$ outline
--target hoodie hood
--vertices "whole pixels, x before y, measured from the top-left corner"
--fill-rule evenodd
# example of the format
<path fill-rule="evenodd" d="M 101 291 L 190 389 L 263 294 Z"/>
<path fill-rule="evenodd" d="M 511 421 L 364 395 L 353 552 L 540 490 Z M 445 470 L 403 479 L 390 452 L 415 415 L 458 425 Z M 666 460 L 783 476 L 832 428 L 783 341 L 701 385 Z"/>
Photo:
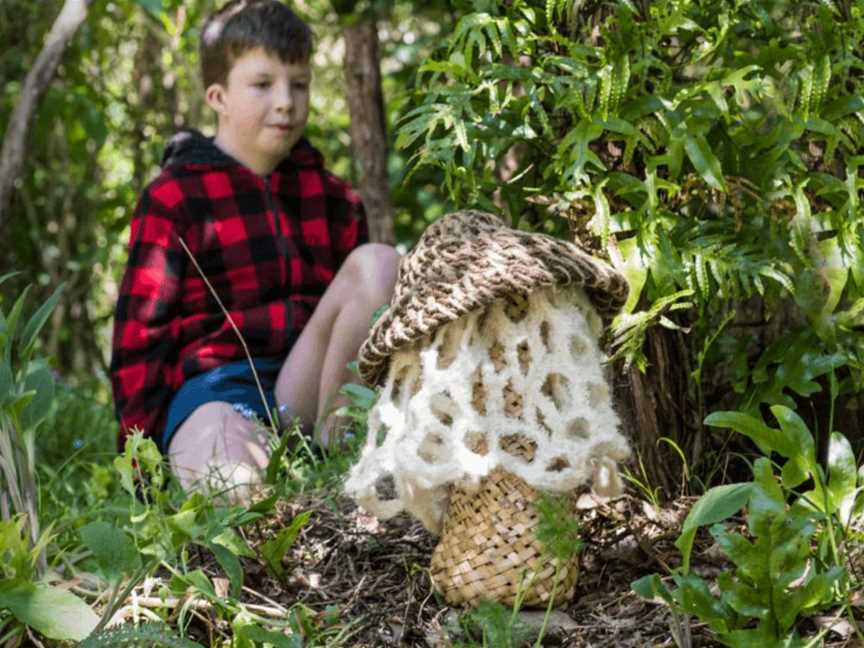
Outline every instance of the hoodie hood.
<path fill-rule="evenodd" d="M 237 166 L 245 166 L 239 161 L 221 150 L 214 142 L 213 138 L 204 136 L 200 131 L 193 129 L 187 129 L 179 132 L 173 136 L 166 147 L 162 157 L 161 166 L 167 168 L 176 166 L 201 165 L 215 168 Z M 276 170 L 284 170 L 287 166 L 304 167 L 323 167 L 323 157 L 320 152 L 311 145 L 305 137 L 299 140 L 287 157 L 277 165 Z"/>

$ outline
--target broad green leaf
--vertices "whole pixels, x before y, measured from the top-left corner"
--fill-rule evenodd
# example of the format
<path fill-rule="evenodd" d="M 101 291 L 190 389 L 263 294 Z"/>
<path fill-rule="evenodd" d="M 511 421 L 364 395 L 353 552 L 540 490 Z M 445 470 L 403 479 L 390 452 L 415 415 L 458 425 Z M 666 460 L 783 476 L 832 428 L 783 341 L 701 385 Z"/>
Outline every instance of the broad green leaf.
<path fill-rule="evenodd" d="M 186 585 L 194 588 L 211 600 L 218 599 L 215 589 L 209 577 L 201 569 L 197 569 L 182 576 Z"/>
<path fill-rule="evenodd" d="M 6 401 L 10 398 L 13 385 L 13 375 L 10 365 L 4 358 L 2 353 L 0 353 L 0 408 L 2 408 Z"/>
<path fill-rule="evenodd" d="M 773 473 L 769 459 L 762 457 L 756 460 L 753 467 L 754 481 L 750 492 L 748 516 L 747 520 L 750 531 L 755 537 L 767 536 L 774 520 L 783 516 L 786 509 L 785 499 L 781 488 Z"/>
<path fill-rule="evenodd" d="M 720 600 L 711 594 L 706 582 L 697 576 L 690 575 L 682 576 L 674 576 L 678 588 L 673 593 L 674 598 L 682 610 L 697 617 L 703 622 L 707 623 L 714 632 L 728 632 L 728 614 Z"/>
<path fill-rule="evenodd" d="M 25 377 L 24 390 L 33 391 L 34 395 L 32 399 L 21 413 L 21 425 L 26 430 L 33 429 L 50 415 L 52 405 L 54 401 L 55 387 L 54 379 L 51 370 L 43 364 L 33 365 L 33 370 Z"/>
<path fill-rule="evenodd" d="M 697 172 L 711 188 L 720 191 L 726 192 L 727 190 L 720 163 L 702 134 L 692 135 L 688 134 L 685 139 L 685 149 Z"/>
<path fill-rule="evenodd" d="M 864 98 L 859 94 L 853 94 L 839 98 L 828 104 L 823 108 L 822 113 L 823 117 L 830 122 L 834 122 L 846 115 L 864 110 Z"/>
<path fill-rule="evenodd" d="M 163 0 L 135 0 L 136 5 L 137 4 L 155 18 L 159 19 L 163 11 Z"/>
<path fill-rule="evenodd" d="M 241 625 L 234 625 L 233 628 L 236 638 L 248 642 L 250 647 L 257 645 L 269 644 L 277 648 L 302 648 L 304 644 L 301 635 L 295 634 L 288 636 L 281 632 L 267 630 L 258 625 L 248 623 Z"/>
<path fill-rule="evenodd" d="M 226 528 L 218 535 L 212 538 L 211 542 L 224 547 L 236 555 L 249 558 L 255 558 L 257 554 L 250 548 L 246 542 L 234 529 Z"/>
<path fill-rule="evenodd" d="M 734 411 L 721 411 L 710 414 L 704 421 L 705 425 L 716 427 L 729 428 L 746 436 L 752 440 L 763 454 L 768 455 L 773 451 L 787 457 L 794 452 L 794 448 L 785 442 L 780 436 L 779 431 L 764 424 L 761 420 L 742 412 Z"/>
<path fill-rule="evenodd" d="M 39 333 L 56 306 L 60 298 L 64 285 L 61 283 L 50 296 L 31 317 L 25 326 L 21 334 L 21 348 L 24 355 L 28 355 L 36 340 Z"/>
<path fill-rule="evenodd" d="M 648 270 L 642 261 L 641 254 L 636 238 L 631 238 L 618 241 L 617 245 L 624 263 L 617 269 L 624 274 L 628 281 L 629 288 L 628 299 L 622 310 L 626 313 L 632 313 L 638 303 L 648 276 Z"/>
<path fill-rule="evenodd" d="M 281 530 L 276 536 L 259 547 L 259 551 L 266 562 L 277 576 L 281 577 L 284 572 L 282 564 L 282 560 L 285 555 L 292 547 L 300 530 L 308 523 L 312 515 L 311 511 L 305 511 L 294 518 L 289 526 Z"/>
<path fill-rule="evenodd" d="M 141 558 L 131 538 L 122 530 L 102 521 L 96 521 L 87 525 L 80 530 L 83 545 L 92 552 L 105 578 L 110 581 L 117 581 L 125 576 L 129 576 L 141 567 Z"/>
<path fill-rule="evenodd" d="M 807 580 L 805 585 L 786 591 L 776 607 L 780 629 L 784 633 L 793 626 L 798 615 L 824 603 L 831 601 L 833 587 L 844 577 L 845 571 L 841 566 L 833 566 L 826 572 L 818 574 Z"/>
<path fill-rule="evenodd" d="M 631 583 L 631 588 L 636 594 L 645 599 L 657 603 L 665 603 L 670 606 L 673 601 L 670 591 L 665 585 L 657 574 L 650 574 L 639 579 Z"/>
<path fill-rule="evenodd" d="M 377 392 L 363 385 L 351 383 L 345 383 L 338 392 L 349 397 L 353 405 L 362 409 L 366 410 L 370 409 L 377 399 Z"/>
<path fill-rule="evenodd" d="M 784 441 L 784 447 L 794 447 L 795 451 L 785 456 L 802 461 L 802 466 L 814 474 L 817 469 L 814 438 L 802 419 L 791 409 L 782 405 L 774 405 L 770 409 L 780 425 Z"/>
<path fill-rule="evenodd" d="M 765 557 L 758 546 L 740 534 L 732 532 L 722 524 L 712 525 L 711 533 L 723 553 L 734 562 L 736 569 L 736 576 L 743 577 L 753 582 L 768 581 L 768 565 Z"/>
<path fill-rule="evenodd" d="M 243 584 L 244 574 L 241 564 L 237 556 L 230 550 L 219 544 L 213 543 L 205 545 L 211 551 L 228 578 L 231 585 L 231 595 L 235 597 L 239 596 Z"/>
<path fill-rule="evenodd" d="M 685 575 L 689 570 L 690 555 L 697 531 L 699 527 L 719 522 L 726 519 L 741 509 L 749 497 L 753 484 L 748 482 L 717 486 L 711 489 L 701 496 L 693 506 L 686 519 L 682 528 L 682 532 L 675 544 L 682 553 L 682 570 Z"/>
<path fill-rule="evenodd" d="M 167 518 L 167 522 L 170 527 L 184 536 L 186 540 L 191 540 L 200 537 L 204 529 L 204 525 L 198 523 L 198 512 L 197 508 L 190 508 L 183 511 L 181 507 L 181 511 Z"/>
<path fill-rule="evenodd" d="M 828 456 L 828 483 L 827 488 L 832 512 L 837 512 L 843 524 L 849 524 L 855 499 L 858 492 L 856 488 L 858 467 L 851 445 L 845 436 L 837 432 L 832 432 L 829 443 Z"/>
<path fill-rule="evenodd" d="M 99 618 L 87 604 L 69 591 L 59 589 L 33 585 L 25 582 L 4 582 L 0 587 L 0 608 L 8 609 L 18 620 L 34 629 L 49 639 L 80 641 L 87 637 L 97 625 Z"/>
<path fill-rule="evenodd" d="M 22 292 L 16 300 L 5 321 L 7 340 L 7 345 L 5 350 L 7 360 L 11 360 L 12 343 L 16 338 L 18 323 L 22 313 L 24 304 L 30 290 L 30 286 L 26 286 Z"/>

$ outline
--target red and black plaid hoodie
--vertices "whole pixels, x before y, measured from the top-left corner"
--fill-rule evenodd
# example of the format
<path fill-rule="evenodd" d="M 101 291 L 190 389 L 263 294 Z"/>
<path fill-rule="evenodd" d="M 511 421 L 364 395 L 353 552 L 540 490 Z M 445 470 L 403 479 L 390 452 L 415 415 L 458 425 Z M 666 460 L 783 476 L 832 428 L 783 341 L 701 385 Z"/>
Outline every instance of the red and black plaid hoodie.
<path fill-rule="evenodd" d="M 143 193 L 132 218 L 128 263 L 120 289 L 115 318 L 111 372 L 116 413 L 120 421 L 120 445 L 129 429 L 139 428 L 149 436 L 160 435 L 170 400 L 185 379 L 223 364 L 245 358 L 243 348 L 226 317 L 179 242 L 181 236 L 244 337 L 252 356 L 284 356 L 310 317 L 330 281 L 350 251 L 369 239 L 362 202 L 347 184 L 324 170 L 322 155 L 303 138 L 269 176 L 262 178 L 215 146 L 212 140 L 195 131 L 183 131 L 172 139 L 164 155 L 162 172 Z"/>

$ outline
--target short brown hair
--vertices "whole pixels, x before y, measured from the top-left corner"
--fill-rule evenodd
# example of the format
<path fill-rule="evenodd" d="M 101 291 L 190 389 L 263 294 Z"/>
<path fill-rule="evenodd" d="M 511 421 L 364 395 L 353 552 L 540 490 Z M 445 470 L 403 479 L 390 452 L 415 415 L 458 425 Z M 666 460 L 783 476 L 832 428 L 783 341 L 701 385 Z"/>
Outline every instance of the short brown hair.
<path fill-rule="evenodd" d="M 235 61 L 248 51 L 260 47 L 287 63 L 308 62 L 313 48 L 313 33 L 309 26 L 280 0 L 231 0 L 207 18 L 201 31 L 200 54 L 202 77 L 205 88 L 214 83 L 226 84 L 229 72 Z"/>

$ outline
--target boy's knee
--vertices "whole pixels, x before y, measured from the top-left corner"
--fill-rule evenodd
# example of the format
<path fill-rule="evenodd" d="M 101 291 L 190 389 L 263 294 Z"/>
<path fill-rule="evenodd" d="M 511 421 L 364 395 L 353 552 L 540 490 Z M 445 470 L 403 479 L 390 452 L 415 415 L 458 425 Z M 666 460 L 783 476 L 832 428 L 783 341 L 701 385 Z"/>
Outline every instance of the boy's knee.
<path fill-rule="evenodd" d="M 368 289 L 384 295 L 388 300 L 396 281 L 399 262 L 401 257 L 394 247 L 380 243 L 368 243 L 358 247 L 351 252 L 344 263 L 343 270 L 349 272 L 358 283 L 358 287 Z"/>

